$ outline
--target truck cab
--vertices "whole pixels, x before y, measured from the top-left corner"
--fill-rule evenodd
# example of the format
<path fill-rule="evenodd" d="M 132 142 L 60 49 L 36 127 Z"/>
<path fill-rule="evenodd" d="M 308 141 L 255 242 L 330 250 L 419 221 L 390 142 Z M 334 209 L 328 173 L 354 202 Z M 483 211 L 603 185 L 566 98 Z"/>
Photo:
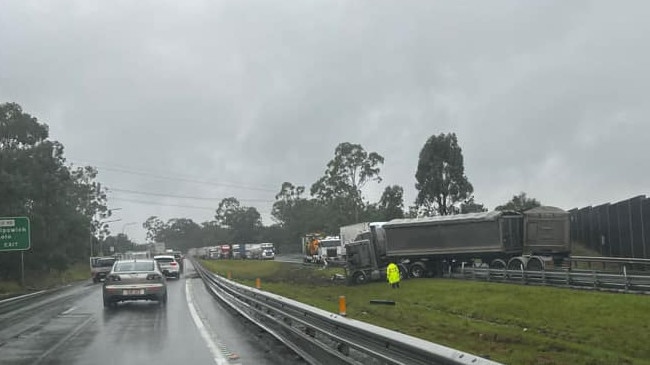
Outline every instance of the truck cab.
<path fill-rule="evenodd" d="M 319 241 L 318 250 L 318 254 L 320 261 L 342 261 L 342 247 L 340 238 L 337 236 L 329 236 L 324 238 Z"/>
<path fill-rule="evenodd" d="M 274 245 L 273 243 L 261 243 L 261 259 L 266 260 L 274 260 L 275 256 L 275 252 Z"/>

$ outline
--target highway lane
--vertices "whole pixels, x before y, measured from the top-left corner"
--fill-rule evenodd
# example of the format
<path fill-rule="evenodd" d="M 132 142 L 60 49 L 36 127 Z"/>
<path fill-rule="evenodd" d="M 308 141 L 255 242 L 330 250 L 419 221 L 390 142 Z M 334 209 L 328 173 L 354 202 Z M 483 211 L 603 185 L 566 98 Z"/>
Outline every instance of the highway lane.
<path fill-rule="evenodd" d="M 270 336 L 243 322 L 213 299 L 188 261 L 186 271 L 180 280 L 168 280 L 169 297 L 167 305 L 160 305 L 155 302 L 131 302 L 121 303 L 115 308 L 103 309 L 100 284 L 87 284 L 70 287 L 52 296 L 14 312 L 0 316 L 0 364 L 139 364 L 152 362 L 162 364 L 304 364 L 304 362 Z"/>

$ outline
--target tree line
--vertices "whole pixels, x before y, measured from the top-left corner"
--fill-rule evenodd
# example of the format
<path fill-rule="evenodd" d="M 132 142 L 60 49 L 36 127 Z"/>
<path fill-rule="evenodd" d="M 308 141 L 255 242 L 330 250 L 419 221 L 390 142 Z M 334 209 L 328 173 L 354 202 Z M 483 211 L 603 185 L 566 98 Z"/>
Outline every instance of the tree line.
<path fill-rule="evenodd" d="M 258 209 L 242 205 L 236 197 L 225 198 L 216 206 L 214 220 L 198 223 L 188 218 L 173 218 L 165 221 L 153 215 L 141 225 L 147 230 L 147 242 L 163 241 L 170 247 L 182 250 L 225 243 L 275 242 L 280 252 L 299 251 L 300 236 L 316 232 L 336 236 L 340 226 L 366 221 L 386 221 L 397 218 L 465 213 L 486 211 L 485 206 L 474 201 L 473 187 L 465 174 L 462 150 L 454 133 L 443 134 L 429 137 L 421 150 L 415 176 L 416 199 L 411 206 L 405 207 L 403 187 L 396 185 L 387 186 L 378 201 L 372 202 L 364 198 L 363 191 L 369 184 L 380 183 L 384 157 L 376 152 L 368 152 L 361 145 L 345 142 L 335 147 L 334 156 L 326 165 L 322 176 L 309 187 L 284 182 L 280 187 L 272 207 L 273 224 L 264 227 Z M 136 249 L 135 243 L 124 234 L 110 235 L 106 222 L 112 214 L 107 205 L 106 189 L 97 180 L 97 169 L 90 166 L 74 166 L 65 161 L 63 144 L 49 139 L 49 127 L 26 112 L 16 103 L 0 103 L 0 217 L 27 216 L 31 221 L 31 249 L 25 253 L 26 268 L 35 271 L 64 270 L 74 263 L 87 261 L 90 254 L 105 254 Z M 16 278 L 20 257 L 18 252 L 0 252 L 0 278 Z M 524 206 L 539 204 L 535 199 L 529 199 L 522 193 L 496 209 L 520 209 Z"/>
<path fill-rule="evenodd" d="M 465 174 L 462 152 L 454 133 L 430 136 L 420 153 L 416 175 L 417 199 L 405 210 L 403 187 L 396 185 L 387 186 L 377 202 L 371 202 L 363 197 L 363 188 L 369 184 L 381 182 L 381 167 L 384 162 L 384 157 L 375 152 L 368 152 L 361 145 L 345 142 L 338 145 L 334 152 L 334 158 L 327 163 L 323 176 L 311 185 L 307 196 L 307 187 L 284 181 L 275 197 L 271 213 L 274 223 L 269 226 L 263 226 L 259 212 L 253 207 L 242 206 L 235 197 L 223 198 L 215 212 L 214 220 L 198 224 L 187 218 L 175 218 L 165 222 L 153 215 L 143 224 L 149 241 L 161 241 L 181 249 L 214 245 L 222 243 L 274 242 L 281 252 L 291 252 L 300 251 L 300 238 L 308 233 L 321 233 L 327 235 L 338 235 L 340 226 L 369 221 L 387 221 L 397 218 L 481 212 L 487 211 L 487 207 L 474 201 L 473 187 Z M 528 199 L 523 191 L 507 203 L 496 208 L 500 210 L 513 210 L 522 211 L 541 204 L 536 199 Z"/>
<path fill-rule="evenodd" d="M 92 246 L 96 251 L 103 234 L 107 234 L 106 225 L 101 222 L 111 215 L 106 204 L 106 191 L 96 179 L 97 170 L 89 166 L 73 166 L 66 164 L 63 144 L 49 139 L 49 127 L 26 112 L 16 103 L 0 103 L 0 217 L 16 217 L 25 216 L 30 219 L 31 237 L 31 247 L 25 254 L 24 260 L 26 270 L 45 272 L 52 270 L 64 270 L 76 262 L 87 262 Z M 0 278 L 16 278 L 20 271 L 20 252 L 0 252 Z"/>

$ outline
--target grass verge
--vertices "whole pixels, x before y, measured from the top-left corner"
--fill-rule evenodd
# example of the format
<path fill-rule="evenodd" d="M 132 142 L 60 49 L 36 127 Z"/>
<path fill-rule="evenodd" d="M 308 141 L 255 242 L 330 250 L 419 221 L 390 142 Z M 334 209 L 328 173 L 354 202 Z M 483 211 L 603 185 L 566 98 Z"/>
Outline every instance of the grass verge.
<path fill-rule="evenodd" d="M 232 279 L 252 287 L 259 276 L 262 282 L 262 289 L 332 312 L 338 312 L 338 296 L 346 295 L 348 317 L 385 327 L 457 349 L 487 357 L 506 364 L 650 364 L 650 347 L 646 344 L 650 336 L 650 296 L 583 291 L 555 288 L 441 279 L 404 280 L 400 289 L 391 289 L 386 283 L 380 282 L 359 286 L 349 286 L 331 279 L 334 274 L 342 273 L 342 269 L 321 269 L 277 262 L 241 261 L 202 261 L 207 268 L 224 276 L 230 271 Z M 395 300 L 396 306 L 379 306 L 368 303 L 372 299 Z"/>
<path fill-rule="evenodd" d="M 2 299 L 35 291 L 53 288 L 75 282 L 81 281 L 90 278 L 90 272 L 87 264 L 77 264 L 72 266 L 65 271 L 61 272 L 53 271 L 49 273 L 38 273 L 32 272 L 26 273 L 25 280 L 25 288 L 21 287 L 19 281 L 0 281 L 0 299 Z"/>

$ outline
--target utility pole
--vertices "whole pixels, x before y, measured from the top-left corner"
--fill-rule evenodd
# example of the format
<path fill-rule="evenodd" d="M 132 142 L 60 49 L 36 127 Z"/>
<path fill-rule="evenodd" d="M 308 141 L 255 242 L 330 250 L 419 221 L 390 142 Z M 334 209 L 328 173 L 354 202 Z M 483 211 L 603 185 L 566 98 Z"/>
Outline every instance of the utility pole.
<path fill-rule="evenodd" d="M 122 236 L 126 235 L 125 234 L 125 230 L 127 226 L 134 225 L 138 223 L 139 222 L 129 222 L 124 224 L 123 223 L 122 230 Z M 134 250 L 134 247 L 135 243 L 133 243 L 132 250 Z"/>

